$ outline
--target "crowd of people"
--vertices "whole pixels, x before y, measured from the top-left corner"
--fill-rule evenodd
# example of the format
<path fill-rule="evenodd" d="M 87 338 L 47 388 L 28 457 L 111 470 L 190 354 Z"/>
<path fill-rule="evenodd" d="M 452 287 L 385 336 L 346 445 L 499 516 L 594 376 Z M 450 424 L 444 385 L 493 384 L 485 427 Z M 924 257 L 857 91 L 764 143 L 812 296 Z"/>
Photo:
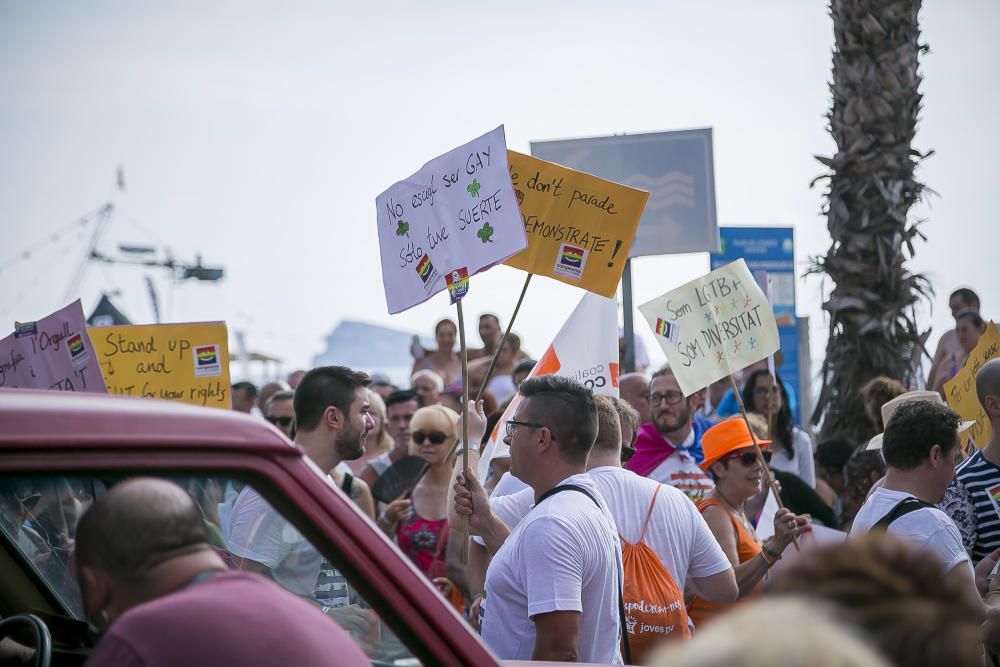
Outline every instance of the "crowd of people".
<path fill-rule="evenodd" d="M 863 390 L 872 437 L 861 443 L 840 435 L 816 442 L 795 416 L 795 397 L 764 361 L 687 397 L 670 367 L 621 375 L 618 397 L 598 395 L 573 380 L 553 375 L 527 377 L 533 365 L 513 335 L 503 342 L 499 318 L 487 313 L 479 321 L 483 348 L 470 351 L 470 401 L 463 424 L 461 373 L 453 322 L 443 319 L 435 328 L 437 350 L 415 346 L 410 386 L 396 386 L 386 377 L 334 366 L 298 372 L 258 388 L 245 381 L 233 385 L 234 408 L 263 418 L 297 444 L 453 604 L 500 659 L 580 661 L 604 664 L 824 664 L 865 665 L 980 664 L 1000 648 L 1000 579 L 993 573 L 1000 547 L 1000 358 L 982 365 L 976 374 L 976 395 L 994 430 L 990 442 L 962 461 L 967 423 L 948 407 L 937 389 L 959 370 L 985 328 L 974 292 L 958 289 L 949 301 L 956 320 L 954 337 L 942 337 L 925 390 L 908 387 L 891 378 L 874 378 Z M 84 511 L 75 538 L 85 608 L 107 612 L 110 629 L 91 661 L 115 665 L 136 629 L 159 621 L 163 608 L 115 619 L 153 594 L 123 595 L 124 573 L 108 571 L 107 563 L 124 563 L 113 551 L 164 550 L 163 543 L 119 545 L 105 526 L 140 521 L 134 498 L 158 497 L 149 524 L 182 533 L 168 555 L 170 581 L 183 582 L 190 573 L 211 572 L 212 585 L 157 590 L 166 598 L 196 599 L 210 616 L 212 595 L 267 596 L 263 577 L 278 583 L 286 594 L 272 603 L 297 619 L 305 599 L 344 629 L 343 635 L 322 636 L 310 622 L 298 625 L 303 655 L 364 637 L 373 620 L 344 593 L 343 577 L 250 486 L 225 488 L 217 540 L 191 515 L 190 495 L 158 480 L 137 480 L 118 486 Z M 371 492 L 382 477 L 415 457 L 422 460 L 420 476 L 398 497 L 376 501 Z M 510 454 L 496 454 L 484 479 L 476 477 L 480 454 L 491 438 L 503 440 Z M 845 534 L 821 548 L 809 533 Z M 462 556 L 466 522 L 471 535 L 467 563 Z M 226 559 L 201 545 L 224 544 Z"/>

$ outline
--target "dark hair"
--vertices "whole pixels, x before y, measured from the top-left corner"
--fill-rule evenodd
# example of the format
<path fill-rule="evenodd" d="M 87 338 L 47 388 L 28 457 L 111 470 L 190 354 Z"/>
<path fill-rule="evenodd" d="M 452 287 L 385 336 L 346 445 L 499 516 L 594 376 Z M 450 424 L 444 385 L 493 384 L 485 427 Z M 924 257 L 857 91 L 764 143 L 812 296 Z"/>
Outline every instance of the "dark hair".
<path fill-rule="evenodd" d="M 301 431 L 309 432 L 315 430 L 319 425 L 325 410 L 331 405 L 337 408 L 345 415 L 349 415 L 351 407 L 355 400 L 358 387 L 367 387 L 370 383 L 369 377 L 366 373 L 341 366 L 326 366 L 312 369 L 303 376 L 294 393 L 293 404 L 297 428 Z"/>
<path fill-rule="evenodd" d="M 882 445 L 882 453 L 887 465 L 904 471 L 914 469 L 927 459 L 931 449 L 935 444 L 940 446 L 943 454 L 949 453 L 956 446 L 956 436 L 960 418 L 953 410 L 940 403 L 924 401 L 906 401 L 900 405 L 886 425 Z"/>
<path fill-rule="evenodd" d="M 775 433 L 769 434 L 772 440 L 776 439 L 781 442 L 789 459 L 794 459 L 793 434 L 793 421 L 787 391 L 783 381 L 776 373 L 774 377 L 782 398 L 782 404 L 776 415 L 775 422 Z M 745 383 L 742 392 L 742 398 L 744 405 L 748 411 L 753 411 L 754 404 L 753 399 L 754 387 L 758 377 L 771 375 L 768 369 L 757 369 L 750 374 Z"/>
<path fill-rule="evenodd" d="M 148 568 L 171 557 L 208 547 L 209 539 L 200 510 L 194 500 L 180 487 L 164 480 L 136 478 L 114 488 L 91 505 L 79 521 L 76 532 L 75 553 L 79 565 L 98 568 L 120 581 L 133 582 L 141 578 Z"/>
<path fill-rule="evenodd" d="M 814 600 L 832 602 L 840 608 L 843 619 L 865 631 L 875 647 L 897 667 L 915 667 L 927 665 L 980 665 L 979 628 L 980 604 L 974 603 L 954 578 L 941 576 L 942 563 L 922 550 L 891 535 L 881 532 L 860 536 L 813 552 L 811 557 L 798 559 L 774 578 L 768 594 L 803 594 Z"/>
<path fill-rule="evenodd" d="M 963 319 L 969 319 L 975 328 L 980 329 L 984 326 L 984 320 L 977 311 L 970 309 L 965 309 L 958 313 L 955 317 L 956 324 Z"/>
<path fill-rule="evenodd" d="M 258 394 L 258 389 L 254 384 L 248 381 L 240 381 L 232 385 L 232 390 L 234 391 L 238 389 L 245 391 L 248 398 L 253 399 L 257 398 Z"/>
<path fill-rule="evenodd" d="M 421 397 L 415 390 L 409 389 L 405 389 L 403 390 L 397 390 L 390 393 L 384 402 L 387 410 L 391 405 L 413 401 L 417 402 L 418 407 L 423 407 Z"/>
<path fill-rule="evenodd" d="M 543 423 L 552 433 L 564 458 L 573 463 L 585 463 L 597 437 L 598 427 L 597 409 L 592 391 L 574 380 L 564 377 L 548 375 L 527 379 L 519 385 L 519 394 L 530 402 L 531 419 Z"/>
<path fill-rule="evenodd" d="M 532 369 L 533 369 L 537 362 L 528 358 L 517 363 L 514 367 L 512 371 L 512 375 L 523 373 L 530 373 Z"/>
<path fill-rule="evenodd" d="M 443 325 L 448 324 L 457 331 L 457 326 L 452 320 L 448 318 L 444 318 L 436 323 L 434 329 L 435 335 Z"/>
<path fill-rule="evenodd" d="M 484 313 L 479 316 L 479 320 L 488 319 L 493 319 L 496 323 L 499 328 L 500 322 L 498 316 L 492 313 Z"/>
<path fill-rule="evenodd" d="M 855 442 L 846 436 L 832 437 L 822 441 L 817 446 L 814 458 L 817 465 L 826 470 L 837 472 L 843 472 L 845 466 L 857 447 Z"/>
<path fill-rule="evenodd" d="M 489 414 L 487 418 L 485 430 L 480 443 L 481 447 L 485 448 L 489 441 L 494 429 L 499 422 L 503 415 L 503 410 L 498 409 Z"/>
<path fill-rule="evenodd" d="M 672 376 L 675 375 L 669 364 L 665 364 L 653 373 L 650 379 L 650 387 L 653 380 L 663 376 L 670 375 Z"/>
<path fill-rule="evenodd" d="M 949 301 L 953 298 L 957 297 L 966 305 L 980 304 L 979 296 L 971 289 L 967 288 L 960 288 L 953 291 L 949 297 Z"/>

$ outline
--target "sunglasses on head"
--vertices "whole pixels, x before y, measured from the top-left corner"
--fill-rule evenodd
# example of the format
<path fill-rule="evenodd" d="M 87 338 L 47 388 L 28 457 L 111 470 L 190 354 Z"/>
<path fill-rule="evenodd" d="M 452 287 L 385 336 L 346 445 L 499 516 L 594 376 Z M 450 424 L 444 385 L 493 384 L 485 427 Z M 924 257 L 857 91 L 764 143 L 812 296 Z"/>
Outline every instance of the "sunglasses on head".
<path fill-rule="evenodd" d="M 278 417 L 276 416 L 269 416 L 265 418 L 269 422 L 275 425 L 279 425 L 282 427 L 287 427 L 293 422 L 293 417 L 287 416 Z"/>
<path fill-rule="evenodd" d="M 757 461 L 757 455 L 753 452 L 746 452 L 742 453 L 736 453 L 725 456 L 722 460 L 724 461 L 732 459 L 736 459 L 740 461 L 742 465 L 748 467 L 752 465 Z M 772 452 L 768 450 L 762 450 L 763 460 L 768 464 L 770 463 L 772 456 Z"/>
<path fill-rule="evenodd" d="M 422 431 L 417 431 L 412 434 L 412 440 L 418 445 L 423 445 L 425 441 L 429 440 L 431 444 L 438 445 L 442 444 L 449 437 L 446 433 L 439 431 L 424 432 Z"/>

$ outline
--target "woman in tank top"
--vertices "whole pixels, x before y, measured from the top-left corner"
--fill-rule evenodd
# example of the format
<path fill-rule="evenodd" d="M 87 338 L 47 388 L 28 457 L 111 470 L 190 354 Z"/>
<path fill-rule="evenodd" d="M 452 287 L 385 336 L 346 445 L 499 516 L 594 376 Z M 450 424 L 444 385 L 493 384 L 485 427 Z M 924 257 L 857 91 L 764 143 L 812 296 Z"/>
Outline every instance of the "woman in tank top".
<path fill-rule="evenodd" d="M 705 457 L 700 467 L 714 478 L 715 487 L 711 494 L 699 502 L 698 507 L 723 550 L 733 565 L 741 599 L 758 592 L 768 571 L 782 555 L 794 536 L 808 530 L 809 517 L 795 515 L 786 509 L 779 509 L 774 518 L 775 534 L 762 543 L 757 539 L 755 531 L 744 510 L 744 503 L 761 489 L 763 470 L 755 452 L 749 431 L 741 416 L 736 416 L 709 429 L 702 435 L 702 444 Z M 712 602 L 696 597 L 688 606 L 688 612 L 697 629 L 730 605 Z M 770 440 L 759 441 L 766 461 L 770 458 Z"/>

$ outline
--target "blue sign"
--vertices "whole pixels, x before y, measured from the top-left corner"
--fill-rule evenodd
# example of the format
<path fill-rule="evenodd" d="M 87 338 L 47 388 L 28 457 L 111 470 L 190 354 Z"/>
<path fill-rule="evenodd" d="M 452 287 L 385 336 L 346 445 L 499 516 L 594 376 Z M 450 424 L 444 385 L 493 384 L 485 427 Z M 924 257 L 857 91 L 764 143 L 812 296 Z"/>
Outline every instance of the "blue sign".
<path fill-rule="evenodd" d="M 756 276 L 761 272 L 766 272 L 775 316 L 778 326 L 781 350 L 782 364 L 778 371 L 787 388 L 796 398 L 800 395 L 799 384 L 798 323 L 796 313 L 796 286 L 794 262 L 794 230 L 790 227 L 720 227 L 720 252 L 710 254 L 711 270 L 741 258 L 745 259 L 749 269 Z M 794 400 L 793 416 L 796 422 L 801 424 L 798 402 Z"/>
<path fill-rule="evenodd" d="M 630 250 L 629 257 L 718 250 L 719 244 L 715 201 L 712 129 L 703 129 L 537 142 L 530 143 L 533 156 L 636 188 L 649 191 L 650 195 Z"/>

